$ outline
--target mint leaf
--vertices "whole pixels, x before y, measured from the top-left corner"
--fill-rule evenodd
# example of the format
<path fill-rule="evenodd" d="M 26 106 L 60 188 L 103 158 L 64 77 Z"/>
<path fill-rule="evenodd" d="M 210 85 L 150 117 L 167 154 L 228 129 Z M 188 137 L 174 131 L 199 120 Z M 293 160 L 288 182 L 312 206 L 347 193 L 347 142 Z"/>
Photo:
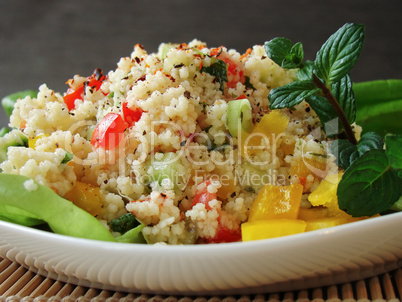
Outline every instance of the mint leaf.
<path fill-rule="evenodd" d="M 356 159 L 360 157 L 367 152 L 373 150 L 383 150 L 384 140 L 381 136 L 374 132 L 368 132 L 363 134 L 357 146 L 346 140 L 340 139 L 341 140 L 336 140 L 330 143 L 330 150 L 332 154 L 336 157 L 336 164 L 346 170 Z"/>
<path fill-rule="evenodd" d="M 269 108 L 272 109 L 277 109 L 288 108 L 296 105 L 303 101 L 306 98 L 320 91 L 311 81 L 297 81 L 271 90 L 270 94 L 268 95 L 269 103 L 270 101 Z"/>
<path fill-rule="evenodd" d="M 336 119 L 338 116 L 334 109 L 327 99 L 321 96 L 316 95 L 312 95 L 306 98 L 306 102 L 310 105 L 319 118 L 324 131 L 327 136 L 330 137 L 338 134 L 340 130 L 340 126 Z"/>
<path fill-rule="evenodd" d="M 336 157 L 336 164 L 346 170 L 359 156 L 359 154 L 357 150 L 357 146 L 346 140 L 340 139 L 334 141 L 330 143 L 330 150 L 332 154 Z"/>
<path fill-rule="evenodd" d="M 317 76 L 323 80 L 326 85 L 330 85 L 340 80 L 348 74 L 359 58 L 363 46 L 364 36 L 364 25 L 349 23 L 347 23 L 332 35 L 328 39 L 317 53 L 315 63 Z"/>
<path fill-rule="evenodd" d="M 339 116 L 328 100 L 321 96 L 313 95 L 306 99 L 319 118 L 325 133 L 329 137 L 339 134 L 342 129 L 342 124 L 335 120 Z M 356 109 L 354 97 L 352 89 L 352 82 L 349 75 L 347 75 L 338 82 L 331 85 L 331 92 L 338 103 L 349 123 L 349 124 L 354 122 L 356 115 Z"/>
<path fill-rule="evenodd" d="M 379 150 L 383 149 L 384 143 L 384 138 L 380 135 L 375 132 L 367 132 L 361 136 L 361 138 L 357 146 L 357 150 L 359 154 L 359 156 L 361 156 L 365 153 L 371 150 Z"/>
<path fill-rule="evenodd" d="M 389 134 L 385 136 L 386 152 L 390 164 L 392 168 L 397 169 L 402 169 L 402 135 Z M 401 174 L 401 171 L 399 171 L 399 174 Z"/>
<path fill-rule="evenodd" d="M 345 172 L 338 186 L 337 192 L 339 208 L 345 211 L 349 214 L 356 217 L 367 216 L 371 216 L 388 210 L 400 197 L 402 180 L 398 177 L 396 172 L 390 167 L 387 156 L 384 150 L 373 150 L 364 154 L 353 162 L 349 168 Z"/>
<path fill-rule="evenodd" d="M 344 112 L 350 124 L 354 123 L 356 116 L 356 109 L 355 100 L 352 88 L 352 83 L 349 73 L 337 82 L 331 85 L 331 91 L 334 96 L 337 100 Z"/>
<path fill-rule="evenodd" d="M 300 42 L 293 44 L 288 38 L 279 37 L 271 40 L 267 42 L 265 42 L 264 46 L 268 57 L 272 59 L 275 63 L 284 68 L 289 69 L 297 68 L 303 65 L 303 61 L 304 53 L 302 45 Z"/>
<path fill-rule="evenodd" d="M 307 80 L 311 81 L 314 68 L 315 68 L 314 62 L 312 61 L 307 60 L 302 68 L 298 70 L 296 74 L 298 79 L 298 80 L 303 81 Z"/>

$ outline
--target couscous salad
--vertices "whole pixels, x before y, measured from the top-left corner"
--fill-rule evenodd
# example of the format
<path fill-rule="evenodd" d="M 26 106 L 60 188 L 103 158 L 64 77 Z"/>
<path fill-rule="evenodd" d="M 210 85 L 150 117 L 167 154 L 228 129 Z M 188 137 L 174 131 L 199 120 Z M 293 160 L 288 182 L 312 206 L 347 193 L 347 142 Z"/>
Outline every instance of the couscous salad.
<path fill-rule="evenodd" d="M 10 115 L 9 128 L 3 129 L 0 139 L 0 219 L 28 226 L 41 226 L 57 233 L 79 237 L 132 243 L 189 244 L 234 242 L 263 239 L 300 233 L 357 221 L 397 208 L 401 192 L 401 135 L 365 132 L 357 119 L 355 99 L 364 96 L 367 87 L 385 87 L 383 82 L 353 84 L 349 73 L 361 52 L 364 36 L 364 25 L 345 24 L 325 42 L 314 61 L 303 60 L 303 45 L 284 38 L 275 38 L 261 45 L 255 45 L 243 53 L 221 46 L 211 48 L 198 39 L 182 44 L 162 43 L 156 53 L 149 53 L 138 43 L 129 56 L 120 58 L 116 69 L 107 73 L 98 68 L 89 76 L 76 75 L 67 82 L 68 87 L 64 93 L 55 92 L 44 84 L 36 91 L 23 92 L 3 99 L 3 105 Z M 400 98 L 401 82 L 385 81 L 393 100 Z"/>

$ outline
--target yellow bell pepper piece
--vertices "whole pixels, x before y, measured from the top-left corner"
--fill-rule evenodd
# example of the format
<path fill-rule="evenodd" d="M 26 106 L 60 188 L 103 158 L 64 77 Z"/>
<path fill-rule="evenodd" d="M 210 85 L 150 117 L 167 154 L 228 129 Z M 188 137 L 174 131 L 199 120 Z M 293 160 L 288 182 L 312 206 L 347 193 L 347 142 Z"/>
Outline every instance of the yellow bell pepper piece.
<path fill-rule="evenodd" d="M 291 169 L 290 174 L 293 175 L 297 175 L 299 178 L 304 177 L 304 178 L 311 174 L 317 177 L 319 177 L 318 173 L 316 173 L 318 169 L 318 171 L 325 171 L 326 169 L 326 160 L 327 159 L 316 156 L 312 157 L 313 158 L 303 157 L 302 159 L 294 160 L 291 164 Z"/>
<path fill-rule="evenodd" d="M 343 172 L 339 172 L 341 173 L 328 175 L 326 177 L 312 193 L 308 197 L 308 199 L 313 206 L 323 206 L 327 208 L 329 217 L 342 217 L 346 219 L 351 219 L 352 216 L 343 211 L 339 208 L 337 196 L 337 190 L 338 184 L 341 179 Z"/>
<path fill-rule="evenodd" d="M 264 115 L 258 123 L 249 134 L 242 132 L 241 137 L 241 149 L 243 150 L 242 154 L 244 157 L 246 153 L 251 154 L 261 149 L 262 143 L 264 139 L 268 139 L 271 145 L 275 144 L 280 134 L 282 134 L 286 129 L 289 123 L 289 118 L 278 110 L 274 110 Z"/>
<path fill-rule="evenodd" d="M 285 131 L 289 123 L 289 118 L 278 110 L 273 110 L 263 116 L 256 126 L 254 128 L 252 132 L 253 133 L 260 133 L 264 134 L 268 136 L 273 135 L 271 134 L 279 135 Z"/>
<path fill-rule="evenodd" d="M 342 176 L 342 172 L 341 173 L 328 175 L 325 178 L 318 186 L 308 197 L 308 199 L 313 206 L 337 207 L 338 207 L 337 194 L 337 190 L 338 184 Z"/>
<path fill-rule="evenodd" d="M 303 220 L 311 220 L 324 218 L 329 217 L 329 210 L 325 207 L 319 206 L 321 207 L 301 208 L 300 208 L 299 212 L 298 219 Z"/>
<path fill-rule="evenodd" d="M 77 206 L 94 216 L 97 216 L 100 212 L 102 208 L 102 204 L 99 195 L 100 195 L 99 188 L 86 183 L 81 182 L 77 181 L 71 190 L 65 194 L 64 198 L 65 198 L 73 202 Z"/>
<path fill-rule="evenodd" d="M 40 134 L 35 137 L 36 138 L 30 139 L 28 141 L 28 147 L 35 150 L 37 141 L 42 138 L 44 137 L 48 137 L 50 135 L 46 134 Z"/>
<path fill-rule="evenodd" d="M 287 186 L 278 186 L 267 184 L 262 188 L 252 206 L 249 215 L 249 221 L 265 220 L 282 218 L 293 219 L 297 219 L 300 207 L 301 199 L 303 191 L 303 186 L 299 184 L 294 184 Z"/>
<path fill-rule="evenodd" d="M 306 226 L 306 222 L 301 220 L 287 219 L 273 219 L 269 220 L 265 220 L 249 222 L 246 222 L 241 225 L 242 239 L 244 241 L 248 241 L 265 239 L 278 237 L 301 233 L 305 231 Z"/>
<path fill-rule="evenodd" d="M 344 224 L 347 222 L 345 218 L 341 217 L 326 217 L 324 218 L 308 220 L 306 222 L 306 227 L 305 232 L 309 231 L 327 228 L 339 225 Z"/>

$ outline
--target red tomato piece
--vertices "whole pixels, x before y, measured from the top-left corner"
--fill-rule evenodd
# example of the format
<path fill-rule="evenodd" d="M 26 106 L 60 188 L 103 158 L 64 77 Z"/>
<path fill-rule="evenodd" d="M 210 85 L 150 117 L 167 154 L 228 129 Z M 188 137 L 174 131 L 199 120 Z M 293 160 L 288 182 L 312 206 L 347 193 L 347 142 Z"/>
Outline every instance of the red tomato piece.
<path fill-rule="evenodd" d="M 211 210 L 211 207 L 209 205 L 209 201 L 210 201 L 217 198 L 217 194 L 208 192 L 207 187 L 211 184 L 211 180 L 207 180 L 206 182 L 205 180 L 205 188 L 199 191 L 197 191 L 193 199 L 192 206 L 190 207 L 194 207 L 195 205 L 199 203 L 203 203 L 205 206 L 205 207 L 207 210 Z"/>
<path fill-rule="evenodd" d="M 72 79 L 67 82 L 70 86 L 67 91 L 63 98 L 67 106 L 69 111 L 75 109 L 75 100 L 79 99 L 82 100 L 85 93 L 85 88 L 88 86 L 92 88 L 92 89 L 99 90 L 103 82 L 106 78 L 103 74 L 101 69 L 96 69 L 93 74 L 89 77 L 87 77 L 87 81 L 86 81 L 75 89 L 74 90 L 71 86 Z"/>
<path fill-rule="evenodd" d="M 123 137 L 125 129 L 129 126 L 127 124 L 119 114 L 115 113 L 108 113 L 98 124 L 94 130 L 91 139 L 91 144 L 96 148 L 101 147 L 107 150 L 111 150 L 115 148 L 120 142 Z"/>
<path fill-rule="evenodd" d="M 79 99 L 82 100 L 82 96 L 84 92 L 84 85 L 83 85 L 78 88 L 79 89 L 74 90 L 71 88 L 68 89 L 66 94 L 63 97 L 63 99 L 69 111 L 70 111 L 75 108 L 75 100 Z"/>
<path fill-rule="evenodd" d="M 301 177 L 303 176 L 299 177 L 300 184 L 303 186 L 307 185 L 306 184 L 306 180 L 307 181 L 306 177 Z"/>
<path fill-rule="evenodd" d="M 142 115 L 143 111 L 141 108 L 137 107 L 133 107 L 129 108 L 127 102 L 128 101 L 124 101 L 122 107 L 122 111 L 124 119 L 129 125 L 130 127 L 136 123 L 138 121 L 139 121 Z"/>
<path fill-rule="evenodd" d="M 207 243 L 217 243 L 230 242 L 234 242 L 241 241 L 241 229 L 235 230 L 230 230 L 220 224 L 219 223 L 218 228 L 216 234 L 213 238 L 210 238 L 206 239 Z"/>

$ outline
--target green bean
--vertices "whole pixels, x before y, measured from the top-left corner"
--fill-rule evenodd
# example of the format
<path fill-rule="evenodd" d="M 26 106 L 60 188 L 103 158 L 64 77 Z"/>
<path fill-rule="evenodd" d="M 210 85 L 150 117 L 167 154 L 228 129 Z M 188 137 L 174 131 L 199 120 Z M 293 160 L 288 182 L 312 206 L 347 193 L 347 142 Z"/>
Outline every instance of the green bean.
<path fill-rule="evenodd" d="M 363 132 L 375 131 L 381 134 L 389 133 L 402 133 L 402 125 L 399 118 L 402 116 L 402 80 L 394 79 L 389 80 L 381 80 L 362 82 L 353 84 L 353 89 L 356 101 L 357 112 L 356 115 L 356 123 L 363 127 Z"/>
<path fill-rule="evenodd" d="M 353 84 L 353 90 L 356 100 L 356 104 L 358 108 L 373 104 L 376 104 L 399 99 L 402 99 L 402 80 L 398 79 L 391 79 L 387 80 L 380 80 L 361 82 Z"/>

